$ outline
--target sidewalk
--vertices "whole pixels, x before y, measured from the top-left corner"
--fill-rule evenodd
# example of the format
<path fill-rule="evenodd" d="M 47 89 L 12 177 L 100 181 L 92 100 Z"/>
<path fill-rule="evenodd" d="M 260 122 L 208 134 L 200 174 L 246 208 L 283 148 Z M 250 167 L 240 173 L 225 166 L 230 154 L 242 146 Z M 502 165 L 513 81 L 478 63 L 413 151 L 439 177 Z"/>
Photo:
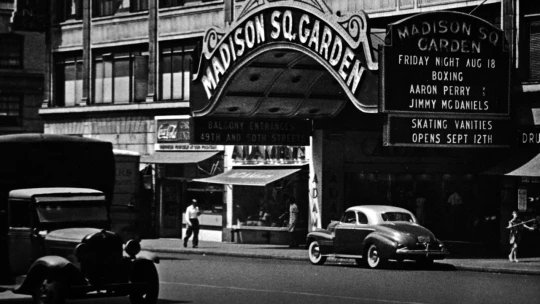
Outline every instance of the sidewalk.
<path fill-rule="evenodd" d="M 299 260 L 308 262 L 307 250 L 300 248 L 296 249 L 292 249 L 287 246 L 279 245 L 255 244 L 243 244 L 223 242 L 209 242 L 201 241 L 198 248 L 191 248 L 191 241 L 189 242 L 190 246 L 184 249 L 181 239 L 145 239 L 140 242 L 143 250 L 151 251 L 157 254 L 161 257 L 167 257 L 176 254 L 193 254 L 227 256 L 274 259 Z M 447 259 L 435 262 L 460 270 L 515 274 L 540 275 L 540 257 L 526 258 L 522 258 L 519 263 L 514 263 L 502 258 L 456 258 L 451 256 Z M 354 264 L 354 260 L 333 259 L 329 259 L 329 262 L 338 262 L 342 264 Z"/>

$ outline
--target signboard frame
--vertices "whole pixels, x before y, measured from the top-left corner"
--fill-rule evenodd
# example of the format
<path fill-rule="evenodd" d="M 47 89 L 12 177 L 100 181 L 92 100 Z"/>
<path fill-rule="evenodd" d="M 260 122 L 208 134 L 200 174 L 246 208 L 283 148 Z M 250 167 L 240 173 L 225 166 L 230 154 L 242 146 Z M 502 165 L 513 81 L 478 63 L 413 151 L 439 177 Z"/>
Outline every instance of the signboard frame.
<path fill-rule="evenodd" d="M 511 92 L 510 79 L 511 63 L 509 49 L 503 31 L 483 19 L 459 12 L 446 11 L 421 13 L 388 25 L 385 45 L 379 47 L 380 73 L 380 110 L 386 117 L 383 135 L 383 145 L 388 146 L 429 147 L 461 147 L 466 148 L 477 147 L 488 148 L 511 147 L 512 141 L 505 130 L 498 134 L 499 124 L 509 124 L 511 110 L 510 97 Z M 440 140 L 436 143 L 417 143 L 400 140 L 396 141 L 396 120 L 413 118 L 424 120 L 434 119 L 439 120 L 490 121 L 494 123 L 494 132 L 479 127 L 477 134 L 469 129 L 454 128 L 474 137 L 487 135 L 494 142 L 484 145 L 468 143 L 464 144 L 447 144 Z M 445 134 L 448 130 L 440 130 L 427 128 L 423 130 L 426 134 Z M 409 128 L 398 132 L 413 132 L 416 126 L 411 123 L 398 128 Z M 491 81 L 495 71 L 496 82 Z"/>

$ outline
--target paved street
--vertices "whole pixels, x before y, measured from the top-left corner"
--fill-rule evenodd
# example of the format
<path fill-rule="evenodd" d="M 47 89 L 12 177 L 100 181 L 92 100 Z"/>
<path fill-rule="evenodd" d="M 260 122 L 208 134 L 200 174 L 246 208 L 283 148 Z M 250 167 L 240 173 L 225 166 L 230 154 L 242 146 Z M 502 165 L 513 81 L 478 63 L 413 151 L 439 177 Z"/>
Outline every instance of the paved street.
<path fill-rule="evenodd" d="M 194 254 L 176 254 L 162 260 L 159 266 L 161 288 L 159 304 L 189 303 L 392 303 L 537 303 L 540 299 L 540 276 L 486 273 L 482 272 L 458 271 L 446 264 L 436 263 L 434 269 L 421 269 L 414 263 L 391 263 L 386 270 L 372 270 L 341 263 L 335 260 L 322 266 L 314 266 L 304 261 L 244 258 Z M 0 294 L 0 303 L 31 304 L 31 299 L 27 297 L 13 299 L 11 294 Z M 94 301 L 74 301 L 74 303 L 87 303 L 118 304 L 129 303 L 126 298 Z"/>

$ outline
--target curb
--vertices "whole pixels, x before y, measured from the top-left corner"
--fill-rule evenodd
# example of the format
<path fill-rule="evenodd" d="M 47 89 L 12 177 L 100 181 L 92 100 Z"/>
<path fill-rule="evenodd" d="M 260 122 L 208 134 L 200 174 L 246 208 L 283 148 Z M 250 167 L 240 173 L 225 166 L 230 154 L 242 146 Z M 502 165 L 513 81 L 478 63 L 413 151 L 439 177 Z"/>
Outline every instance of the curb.
<path fill-rule="evenodd" d="M 285 255 L 279 256 L 281 255 L 257 254 L 252 253 L 232 252 L 211 251 L 196 249 L 184 249 L 180 250 L 168 249 L 163 249 L 143 248 L 143 250 L 149 251 L 157 254 L 160 258 L 164 258 L 159 254 L 196 254 L 203 255 L 220 256 L 237 257 L 252 258 L 269 259 L 290 260 L 303 261 L 307 261 L 307 258 L 301 257 L 294 257 Z"/>
<path fill-rule="evenodd" d="M 191 249 L 187 248 L 183 249 L 174 249 L 152 248 L 142 248 L 145 250 L 153 252 L 161 258 L 169 257 L 169 255 L 184 254 L 192 254 L 216 256 L 238 257 L 247 258 L 269 259 L 303 261 L 308 261 L 307 257 L 301 257 L 285 255 L 275 255 L 254 253 L 234 252 L 228 252 L 199 249 Z M 439 262 L 439 263 L 451 266 L 458 270 L 480 272 L 506 274 L 533 275 L 540 275 L 540 270 L 518 269 L 514 269 L 491 267 L 483 267 L 450 263 L 444 261 L 444 260 Z"/>

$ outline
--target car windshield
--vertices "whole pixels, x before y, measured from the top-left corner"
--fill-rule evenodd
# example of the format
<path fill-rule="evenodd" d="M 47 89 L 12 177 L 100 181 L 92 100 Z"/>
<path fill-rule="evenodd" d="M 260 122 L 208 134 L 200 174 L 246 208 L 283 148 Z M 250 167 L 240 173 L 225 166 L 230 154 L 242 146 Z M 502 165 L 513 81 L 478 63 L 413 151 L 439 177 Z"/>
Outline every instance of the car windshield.
<path fill-rule="evenodd" d="M 403 221 L 414 222 L 414 221 L 410 214 L 401 212 L 386 212 L 388 213 L 384 213 L 381 215 L 383 220 L 386 221 Z"/>
<path fill-rule="evenodd" d="M 65 223 L 70 222 L 86 222 L 107 221 L 107 215 L 106 206 L 104 201 L 80 201 L 72 202 L 66 201 L 64 202 L 49 202 L 45 204 L 40 204 L 37 210 L 40 223 L 57 223 L 61 222 Z"/>

